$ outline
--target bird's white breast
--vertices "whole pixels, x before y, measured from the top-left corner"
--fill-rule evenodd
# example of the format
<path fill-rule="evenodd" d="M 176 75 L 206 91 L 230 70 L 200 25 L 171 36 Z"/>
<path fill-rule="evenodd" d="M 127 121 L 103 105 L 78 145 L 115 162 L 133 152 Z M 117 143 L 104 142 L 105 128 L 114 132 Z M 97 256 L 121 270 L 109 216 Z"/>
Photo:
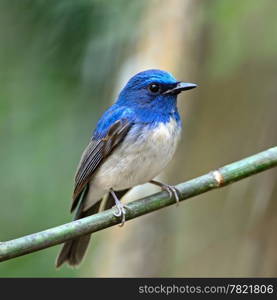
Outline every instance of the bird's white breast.
<path fill-rule="evenodd" d="M 148 182 L 158 175 L 166 166 L 172 158 L 175 152 L 180 135 L 181 129 L 178 125 L 175 119 L 171 118 L 169 122 L 165 123 L 161 123 L 154 128 L 148 127 L 144 127 L 139 132 L 136 128 L 132 128 L 122 143 L 107 159 L 99 169 L 93 178 L 90 184 L 90 193 L 92 198 L 90 203 L 96 201 L 111 188 L 115 190 L 120 190 L 125 189 Z"/>

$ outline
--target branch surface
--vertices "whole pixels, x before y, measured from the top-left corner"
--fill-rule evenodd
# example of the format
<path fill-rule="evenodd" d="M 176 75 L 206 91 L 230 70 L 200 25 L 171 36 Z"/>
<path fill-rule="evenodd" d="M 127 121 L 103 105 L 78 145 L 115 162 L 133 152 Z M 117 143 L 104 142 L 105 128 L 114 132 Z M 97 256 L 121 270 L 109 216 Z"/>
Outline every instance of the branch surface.
<path fill-rule="evenodd" d="M 113 215 L 114 211 L 113 208 L 94 215 L 36 233 L 25 236 L 12 240 L 4 242 L 0 242 L 0 262 L 53 246 L 64 242 L 70 239 L 78 237 L 82 235 L 95 232 L 120 223 L 122 221 Z M 213 189 L 219 188 L 268 169 L 277 166 L 277 146 L 267 150 L 225 166 L 201 176 L 180 184 L 176 186 L 180 193 L 180 202 Z M 175 199 L 170 199 L 167 192 L 163 191 L 135 201 L 128 203 L 128 208 L 126 216 L 126 220 L 130 220 L 145 214 L 152 212 L 170 205 L 175 204 Z"/>

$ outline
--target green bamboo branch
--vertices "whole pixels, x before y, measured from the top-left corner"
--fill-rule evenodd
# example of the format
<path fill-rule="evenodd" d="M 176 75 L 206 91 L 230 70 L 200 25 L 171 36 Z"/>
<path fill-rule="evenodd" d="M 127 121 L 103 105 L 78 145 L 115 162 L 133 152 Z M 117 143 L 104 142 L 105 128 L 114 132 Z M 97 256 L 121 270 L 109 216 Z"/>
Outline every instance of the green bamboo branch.
<path fill-rule="evenodd" d="M 114 210 L 110 209 L 94 215 L 43 231 L 12 240 L 0 243 L 0 261 L 3 261 L 43 249 L 62 243 L 70 239 L 78 237 L 82 235 L 95 232 L 120 223 L 122 221 L 113 215 Z M 225 186 L 229 184 L 255 174 L 271 168 L 277 165 L 277 147 L 272 148 L 241 160 L 230 164 L 199 177 L 177 185 L 176 187 L 180 192 L 180 201 L 182 201 L 210 190 Z M 167 206 L 175 204 L 175 199 L 170 199 L 167 192 L 163 191 L 141 199 L 128 203 L 128 208 L 126 216 L 126 220 L 130 220 L 140 216 L 157 210 Z"/>

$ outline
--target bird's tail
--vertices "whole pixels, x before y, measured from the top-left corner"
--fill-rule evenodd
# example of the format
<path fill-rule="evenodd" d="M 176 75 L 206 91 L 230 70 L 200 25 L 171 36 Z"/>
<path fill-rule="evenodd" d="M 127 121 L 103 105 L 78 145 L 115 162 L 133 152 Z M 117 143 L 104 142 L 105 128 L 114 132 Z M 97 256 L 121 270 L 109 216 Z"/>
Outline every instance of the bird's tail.
<path fill-rule="evenodd" d="M 85 254 L 88 247 L 91 236 L 92 235 L 88 234 L 69 241 L 65 242 L 60 252 L 57 257 L 56 262 L 56 267 L 59 268 L 63 263 L 67 262 L 72 267 L 76 266 L 80 264 Z M 87 210 L 83 211 L 79 208 L 74 219 L 76 220 L 82 218 L 89 216 L 98 212 L 100 207 L 101 202 L 102 198 L 100 200 Z M 114 204 L 114 200 L 109 193 L 104 209 L 110 209 Z M 125 195 L 130 189 L 128 189 L 121 191 L 117 191 L 116 194 L 119 199 Z"/>
<path fill-rule="evenodd" d="M 62 264 L 66 262 L 71 266 L 73 267 L 79 265 L 83 258 L 85 254 L 88 247 L 91 235 L 89 234 L 87 235 L 81 236 L 75 239 L 65 242 L 56 260 L 56 267 L 59 268 Z M 76 213 L 75 220 L 89 216 L 98 212 L 101 201 L 99 201 L 86 211 L 82 212 Z"/>
<path fill-rule="evenodd" d="M 56 267 L 59 268 L 63 263 L 67 262 L 69 265 L 73 267 L 79 265 L 86 252 L 90 239 L 91 235 L 86 235 L 73 240 L 68 241 L 64 244 L 57 258 L 56 263 Z"/>

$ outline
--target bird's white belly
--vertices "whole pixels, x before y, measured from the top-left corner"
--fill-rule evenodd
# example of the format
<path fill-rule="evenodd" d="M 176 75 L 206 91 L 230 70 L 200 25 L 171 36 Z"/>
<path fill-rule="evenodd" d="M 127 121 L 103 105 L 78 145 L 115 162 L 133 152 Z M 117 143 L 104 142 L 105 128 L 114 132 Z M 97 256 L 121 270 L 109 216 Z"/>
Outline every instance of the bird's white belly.
<path fill-rule="evenodd" d="M 153 129 L 146 128 L 141 131 L 139 135 L 130 131 L 121 145 L 115 149 L 99 169 L 90 183 L 90 190 L 88 200 L 86 204 L 87 207 L 96 201 L 112 188 L 115 190 L 121 190 L 149 182 L 161 172 L 172 158 L 175 152 L 180 135 L 181 130 L 174 119 L 171 119 L 167 124 L 161 123 Z"/>
<path fill-rule="evenodd" d="M 162 123 L 153 129 L 145 129 L 139 136 L 135 138 L 130 134 L 118 149 L 116 149 L 102 166 L 94 179 L 96 183 L 106 187 L 108 189 L 112 188 L 115 190 L 123 189 L 148 182 L 161 172 L 172 158 L 176 148 L 180 133 L 180 131 L 175 120 L 171 119 L 172 120 L 165 124 Z"/>

